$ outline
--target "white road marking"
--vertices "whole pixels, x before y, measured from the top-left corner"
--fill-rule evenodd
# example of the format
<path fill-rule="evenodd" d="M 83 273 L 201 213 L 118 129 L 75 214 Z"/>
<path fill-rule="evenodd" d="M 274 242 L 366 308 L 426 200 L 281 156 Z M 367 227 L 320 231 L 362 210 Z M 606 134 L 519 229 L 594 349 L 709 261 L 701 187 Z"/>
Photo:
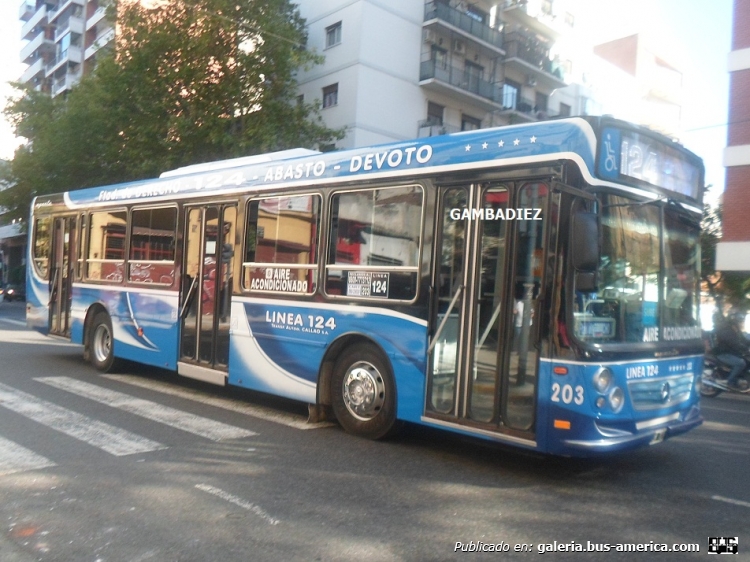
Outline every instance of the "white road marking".
<path fill-rule="evenodd" d="M 32 420 L 117 456 L 121 456 L 147 452 L 167 448 L 160 443 L 56 405 L 0 383 L 0 406 L 20 414 Z"/>
<path fill-rule="evenodd" d="M 225 500 L 231 503 L 254 513 L 266 521 L 271 525 L 277 525 L 280 521 L 272 517 L 260 507 L 252 503 L 231 494 L 219 488 L 205 484 L 196 484 L 196 488 Z"/>
<path fill-rule="evenodd" d="M 0 437 L 0 476 L 4 476 L 10 474 L 29 470 L 33 470 L 56 466 L 54 462 L 40 455 L 13 442 Z"/>
<path fill-rule="evenodd" d="M 718 501 L 720 501 L 731 504 L 750 508 L 750 502 L 728 498 L 722 497 L 723 496 L 714 495 L 711 499 Z"/>
<path fill-rule="evenodd" d="M 247 415 L 275 423 L 302 430 L 316 429 L 335 425 L 329 422 L 309 423 L 301 416 L 277 411 L 271 408 L 250 404 L 240 400 L 211 396 L 205 393 L 191 389 L 181 388 L 172 383 L 168 383 L 124 375 L 102 375 L 105 378 L 178 397 Z"/>
<path fill-rule="evenodd" d="M 63 377 L 46 377 L 34 379 L 49 385 L 95 401 L 160 423 L 216 441 L 224 439 L 233 439 L 256 435 L 257 433 L 246 429 L 230 425 L 150 401 L 133 397 L 127 394 L 97 386 L 80 380 L 62 376 Z"/>

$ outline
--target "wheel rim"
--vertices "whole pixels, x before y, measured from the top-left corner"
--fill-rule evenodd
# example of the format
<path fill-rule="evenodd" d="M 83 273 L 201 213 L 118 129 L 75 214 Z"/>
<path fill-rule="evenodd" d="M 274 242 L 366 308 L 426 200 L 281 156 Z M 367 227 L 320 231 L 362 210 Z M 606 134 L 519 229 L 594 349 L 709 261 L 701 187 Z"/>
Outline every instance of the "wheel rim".
<path fill-rule="evenodd" d="M 101 324 L 96 327 L 93 340 L 93 352 L 96 361 L 100 363 L 107 361 L 110 355 L 112 346 L 111 335 L 109 328 L 105 325 Z"/>
<path fill-rule="evenodd" d="M 385 387 L 382 375 L 374 365 L 365 361 L 356 363 L 350 367 L 343 381 L 342 392 L 345 406 L 352 416 L 362 421 L 367 421 L 373 418 L 380 412 L 385 400 Z"/>

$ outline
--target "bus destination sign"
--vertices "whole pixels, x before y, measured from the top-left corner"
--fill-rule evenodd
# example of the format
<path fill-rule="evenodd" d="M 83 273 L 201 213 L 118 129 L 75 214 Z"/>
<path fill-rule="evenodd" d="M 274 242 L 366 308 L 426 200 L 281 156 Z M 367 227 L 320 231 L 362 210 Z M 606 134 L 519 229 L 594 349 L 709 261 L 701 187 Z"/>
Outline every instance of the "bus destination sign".
<path fill-rule="evenodd" d="M 599 174 L 602 178 L 629 183 L 645 182 L 653 186 L 700 201 L 700 194 L 702 177 L 700 165 L 696 161 L 680 151 L 673 145 L 653 137 L 630 130 L 611 127 L 604 127 L 601 134 L 598 167 Z"/>

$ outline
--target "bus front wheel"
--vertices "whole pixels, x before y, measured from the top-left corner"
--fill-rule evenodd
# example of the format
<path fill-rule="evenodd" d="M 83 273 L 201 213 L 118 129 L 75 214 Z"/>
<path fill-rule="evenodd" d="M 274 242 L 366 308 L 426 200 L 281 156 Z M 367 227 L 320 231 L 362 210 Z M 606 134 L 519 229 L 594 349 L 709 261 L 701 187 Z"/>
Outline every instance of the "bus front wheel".
<path fill-rule="evenodd" d="M 98 370 L 102 372 L 108 372 L 112 367 L 114 363 L 114 341 L 111 321 L 108 314 L 104 312 L 99 312 L 94 318 L 92 325 L 89 343 L 89 355 L 92 365 Z"/>
<path fill-rule="evenodd" d="M 349 433 L 371 439 L 383 439 L 393 434 L 398 428 L 396 417 L 396 393 L 392 375 L 388 363 L 376 349 L 367 344 L 357 344 L 345 350 L 336 362 L 332 379 L 333 396 L 332 401 L 333 410 L 341 426 Z"/>

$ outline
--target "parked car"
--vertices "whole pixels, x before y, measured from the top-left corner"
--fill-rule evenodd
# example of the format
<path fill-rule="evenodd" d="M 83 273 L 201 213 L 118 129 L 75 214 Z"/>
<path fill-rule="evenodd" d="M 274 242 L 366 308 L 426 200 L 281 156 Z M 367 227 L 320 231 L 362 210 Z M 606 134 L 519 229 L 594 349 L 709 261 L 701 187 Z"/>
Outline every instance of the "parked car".
<path fill-rule="evenodd" d="M 5 300 L 10 301 L 21 300 L 25 300 L 26 296 L 25 285 L 7 284 L 4 289 L 0 289 L 2 292 Z"/>

